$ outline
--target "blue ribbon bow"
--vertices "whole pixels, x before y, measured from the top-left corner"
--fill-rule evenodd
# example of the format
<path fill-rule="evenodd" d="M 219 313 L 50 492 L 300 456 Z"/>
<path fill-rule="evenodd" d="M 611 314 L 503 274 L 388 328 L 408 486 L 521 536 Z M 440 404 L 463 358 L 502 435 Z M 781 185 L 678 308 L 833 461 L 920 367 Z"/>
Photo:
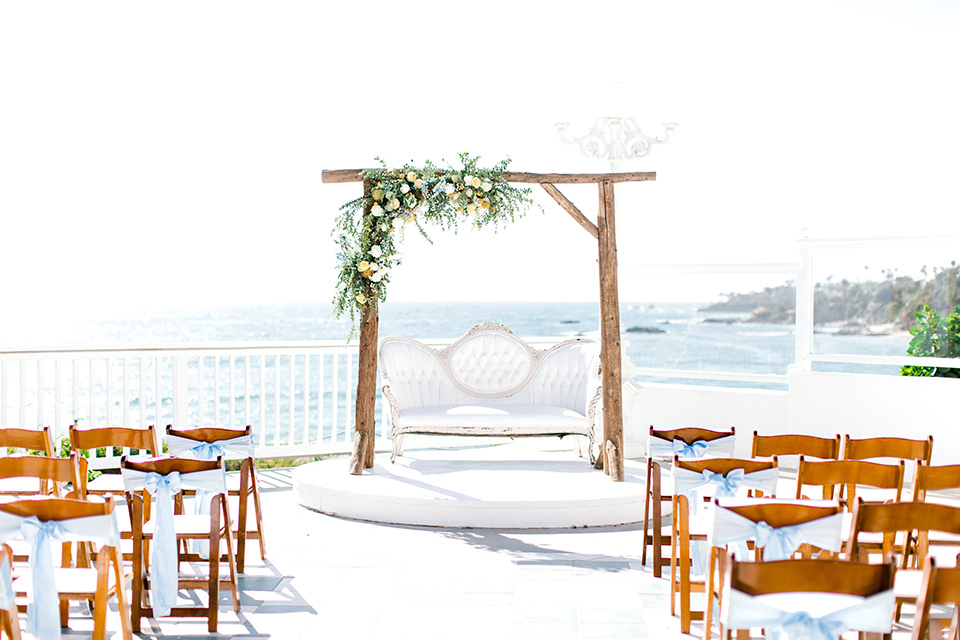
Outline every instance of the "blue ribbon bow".
<path fill-rule="evenodd" d="M 812 640 L 834 640 L 842 635 L 847 629 L 847 625 L 843 621 L 812 617 L 808 612 L 796 612 L 786 615 L 781 625 L 782 632 L 789 638 Z"/>
<path fill-rule="evenodd" d="M 689 445 L 679 438 L 674 438 L 672 442 L 674 454 L 679 457 L 684 458 L 703 458 L 708 448 L 708 444 L 703 441 L 695 441 Z"/>
<path fill-rule="evenodd" d="M 702 470 L 703 477 L 706 482 L 717 486 L 716 497 L 735 497 L 738 490 L 743 484 L 745 472 L 743 468 L 737 468 L 729 471 L 726 476 L 720 473 L 715 473 L 708 470 Z"/>
<path fill-rule="evenodd" d="M 802 533 L 799 526 L 790 526 L 779 528 L 774 528 L 764 521 L 758 521 L 755 526 L 755 539 L 757 546 L 764 548 L 764 560 L 776 560 L 789 559 L 802 543 Z"/>
<path fill-rule="evenodd" d="M 201 442 L 189 449 L 195 454 L 197 459 L 204 460 L 214 460 L 218 457 L 224 455 L 224 448 L 218 443 Z"/>

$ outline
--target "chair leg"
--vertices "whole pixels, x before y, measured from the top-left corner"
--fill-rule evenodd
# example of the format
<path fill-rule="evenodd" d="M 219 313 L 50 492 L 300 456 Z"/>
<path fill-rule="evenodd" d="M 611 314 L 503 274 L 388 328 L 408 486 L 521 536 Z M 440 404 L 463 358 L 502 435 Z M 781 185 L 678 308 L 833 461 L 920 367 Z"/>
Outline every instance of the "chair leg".
<path fill-rule="evenodd" d="M 664 543 L 662 536 L 662 527 L 663 529 L 662 517 L 664 496 L 662 495 L 661 478 L 661 472 L 659 464 L 653 463 L 654 468 L 652 474 L 653 493 L 652 502 L 652 511 L 653 529 L 652 533 L 653 575 L 658 578 L 662 576 L 663 556 L 662 547 Z"/>
<path fill-rule="evenodd" d="M 208 632 L 217 633 L 219 604 L 219 573 L 220 557 L 219 550 L 221 525 L 220 521 L 223 496 L 219 494 L 212 499 L 211 512 L 211 521 L 209 537 L 209 559 L 208 564 L 209 568 L 208 579 L 208 608 L 207 612 L 208 624 Z M 229 522 L 225 525 L 228 531 L 230 527 Z"/>
<path fill-rule="evenodd" d="M 141 497 L 137 495 L 132 495 L 132 511 L 133 515 L 131 524 L 133 545 L 132 562 L 131 611 L 131 627 L 132 633 L 140 633 L 143 614 L 146 577 L 144 562 L 144 556 L 145 542 L 142 536 L 143 514 Z"/>
<path fill-rule="evenodd" d="M 226 540 L 229 580 L 234 612 L 238 614 L 240 610 L 238 590 L 238 583 L 236 561 L 233 552 L 233 544 L 231 527 L 226 525 L 223 529 Z M 226 523 L 231 522 L 228 505 L 228 501 L 225 498 L 222 502 L 223 508 L 223 518 Z"/>
<path fill-rule="evenodd" d="M 254 506 L 258 539 L 260 550 L 261 560 L 266 560 L 266 551 L 262 512 L 260 497 L 259 486 L 257 478 L 255 465 L 251 465 L 251 486 L 254 502 Z"/>
<path fill-rule="evenodd" d="M 713 608 L 715 583 L 714 580 L 714 572 L 717 561 L 717 548 L 712 546 L 710 550 L 707 583 L 707 589 L 706 608 L 704 614 L 704 639 L 709 640 L 712 636 Z"/>
<path fill-rule="evenodd" d="M 240 477 L 241 477 L 238 500 L 237 542 L 236 563 L 237 571 L 243 573 L 245 569 L 245 551 L 247 535 L 247 523 L 248 501 L 250 490 L 250 458 L 245 458 L 241 464 Z"/>
<path fill-rule="evenodd" d="M 109 584 L 109 570 L 110 566 L 109 557 L 109 553 L 107 547 L 102 547 L 97 559 L 97 584 L 94 601 L 93 614 L 94 623 L 93 636 L 93 640 L 105 640 L 106 636 L 106 624 L 107 604 Z M 119 589 L 123 585 L 118 585 Z"/>
<path fill-rule="evenodd" d="M 650 522 L 651 490 L 652 491 L 651 483 L 652 469 L 652 459 L 648 457 L 647 462 L 645 492 L 645 499 L 643 523 L 643 542 L 641 558 L 641 565 L 646 565 L 647 549 L 651 539 L 649 526 Z"/>
<path fill-rule="evenodd" d="M 131 613 L 126 598 L 126 581 L 123 571 L 122 559 L 118 549 L 112 549 L 110 555 L 110 562 L 114 568 L 115 586 L 115 592 L 120 620 L 122 636 L 123 640 L 132 640 L 131 621 Z"/>
<path fill-rule="evenodd" d="M 678 567 L 677 560 L 677 549 L 676 547 L 678 538 L 676 530 L 677 520 L 674 516 L 671 526 L 671 552 L 670 575 L 670 612 L 671 616 L 676 615 L 675 602 L 676 604 L 677 576 Z M 676 512 L 676 497 L 674 497 L 674 512 Z"/>

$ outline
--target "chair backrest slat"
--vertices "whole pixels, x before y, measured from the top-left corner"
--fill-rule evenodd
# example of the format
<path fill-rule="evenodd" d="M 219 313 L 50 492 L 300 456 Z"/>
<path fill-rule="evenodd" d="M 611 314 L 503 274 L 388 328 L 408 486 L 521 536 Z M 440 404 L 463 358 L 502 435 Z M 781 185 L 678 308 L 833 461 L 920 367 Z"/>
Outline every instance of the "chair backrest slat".
<path fill-rule="evenodd" d="M 801 455 L 823 459 L 839 459 L 841 446 L 841 437 L 838 433 L 834 438 L 827 438 L 817 436 L 798 434 L 760 435 L 754 430 L 753 435 L 751 457 L 765 457 L 791 455 Z"/>

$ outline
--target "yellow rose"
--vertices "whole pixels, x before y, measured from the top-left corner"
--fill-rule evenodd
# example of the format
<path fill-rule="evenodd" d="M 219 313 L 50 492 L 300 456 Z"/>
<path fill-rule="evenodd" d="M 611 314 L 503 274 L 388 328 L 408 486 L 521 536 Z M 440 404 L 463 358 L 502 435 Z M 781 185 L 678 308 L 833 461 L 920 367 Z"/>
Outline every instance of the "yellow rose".
<path fill-rule="evenodd" d="M 480 187 L 482 183 L 482 181 L 477 177 L 473 177 L 471 183 L 473 187 Z"/>
<path fill-rule="evenodd" d="M 481 204 L 482 208 L 485 209 L 489 209 L 490 207 L 490 202 L 487 200 L 483 200 Z"/>
<path fill-rule="evenodd" d="M 476 212 L 476 205 L 473 203 L 471 203 L 467 205 L 467 209 L 468 213 L 472 213 L 471 214 Z"/>
<path fill-rule="evenodd" d="M 383 194 L 383 192 L 379 189 L 374 189 L 371 194 L 374 199 L 374 200 L 378 201 L 382 198 Z"/>
<path fill-rule="evenodd" d="M 414 182 L 414 184 L 415 188 L 420 189 L 422 188 L 423 184 L 422 180 L 418 177 Z"/>
<path fill-rule="evenodd" d="M 406 177 L 407 181 L 412 182 L 413 182 L 417 179 L 416 173 L 411 171 L 407 173 Z"/>
<path fill-rule="evenodd" d="M 366 302 L 366 300 L 365 296 L 361 293 L 356 296 L 356 299 L 358 303 L 362 305 Z"/>
<path fill-rule="evenodd" d="M 368 270 L 369 268 L 369 263 L 366 261 L 362 261 L 357 264 L 357 266 L 358 270 L 362 272 Z"/>

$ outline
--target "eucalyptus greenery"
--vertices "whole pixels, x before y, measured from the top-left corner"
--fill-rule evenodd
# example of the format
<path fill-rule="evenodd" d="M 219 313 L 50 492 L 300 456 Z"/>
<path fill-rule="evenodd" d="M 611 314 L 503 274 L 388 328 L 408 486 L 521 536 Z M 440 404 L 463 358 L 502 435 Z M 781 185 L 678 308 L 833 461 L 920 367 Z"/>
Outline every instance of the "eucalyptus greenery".
<path fill-rule="evenodd" d="M 376 158 L 382 167 L 363 172 L 365 191 L 362 196 L 343 205 L 332 233 L 339 245 L 339 275 L 333 302 L 336 317 L 348 312 L 355 328 L 358 313 L 374 300 L 384 301 L 392 270 L 401 263 L 399 248 L 407 226 L 413 226 L 430 242 L 424 222 L 455 231 L 461 223 L 480 228 L 491 226 L 497 229 L 523 215 L 528 208 L 536 205 L 530 197 L 530 190 L 513 187 L 502 178 L 510 160 L 504 160 L 490 168 L 479 167 L 479 158 L 462 152 L 459 157 L 463 168 L 441 168 L 428 161 L 422 166 L 407 164 L 400 168 L 388 168 L 383 160 Z"/>
<path fill-rule="evenodd" d="M 909 330 L 912 338 L 907 350 L 908 355 L 926 357 L 960 358 L 960 305 L 955 306 L 947 318 L 938 317 L 937 311 L 925 304 L 922 309 L 916 312 L 917 325 Z M 902 366 L 900 375 L 909 376 L 928 376 L 960 378 L 960 369 L 955 368 L 937 367 Z"/>

